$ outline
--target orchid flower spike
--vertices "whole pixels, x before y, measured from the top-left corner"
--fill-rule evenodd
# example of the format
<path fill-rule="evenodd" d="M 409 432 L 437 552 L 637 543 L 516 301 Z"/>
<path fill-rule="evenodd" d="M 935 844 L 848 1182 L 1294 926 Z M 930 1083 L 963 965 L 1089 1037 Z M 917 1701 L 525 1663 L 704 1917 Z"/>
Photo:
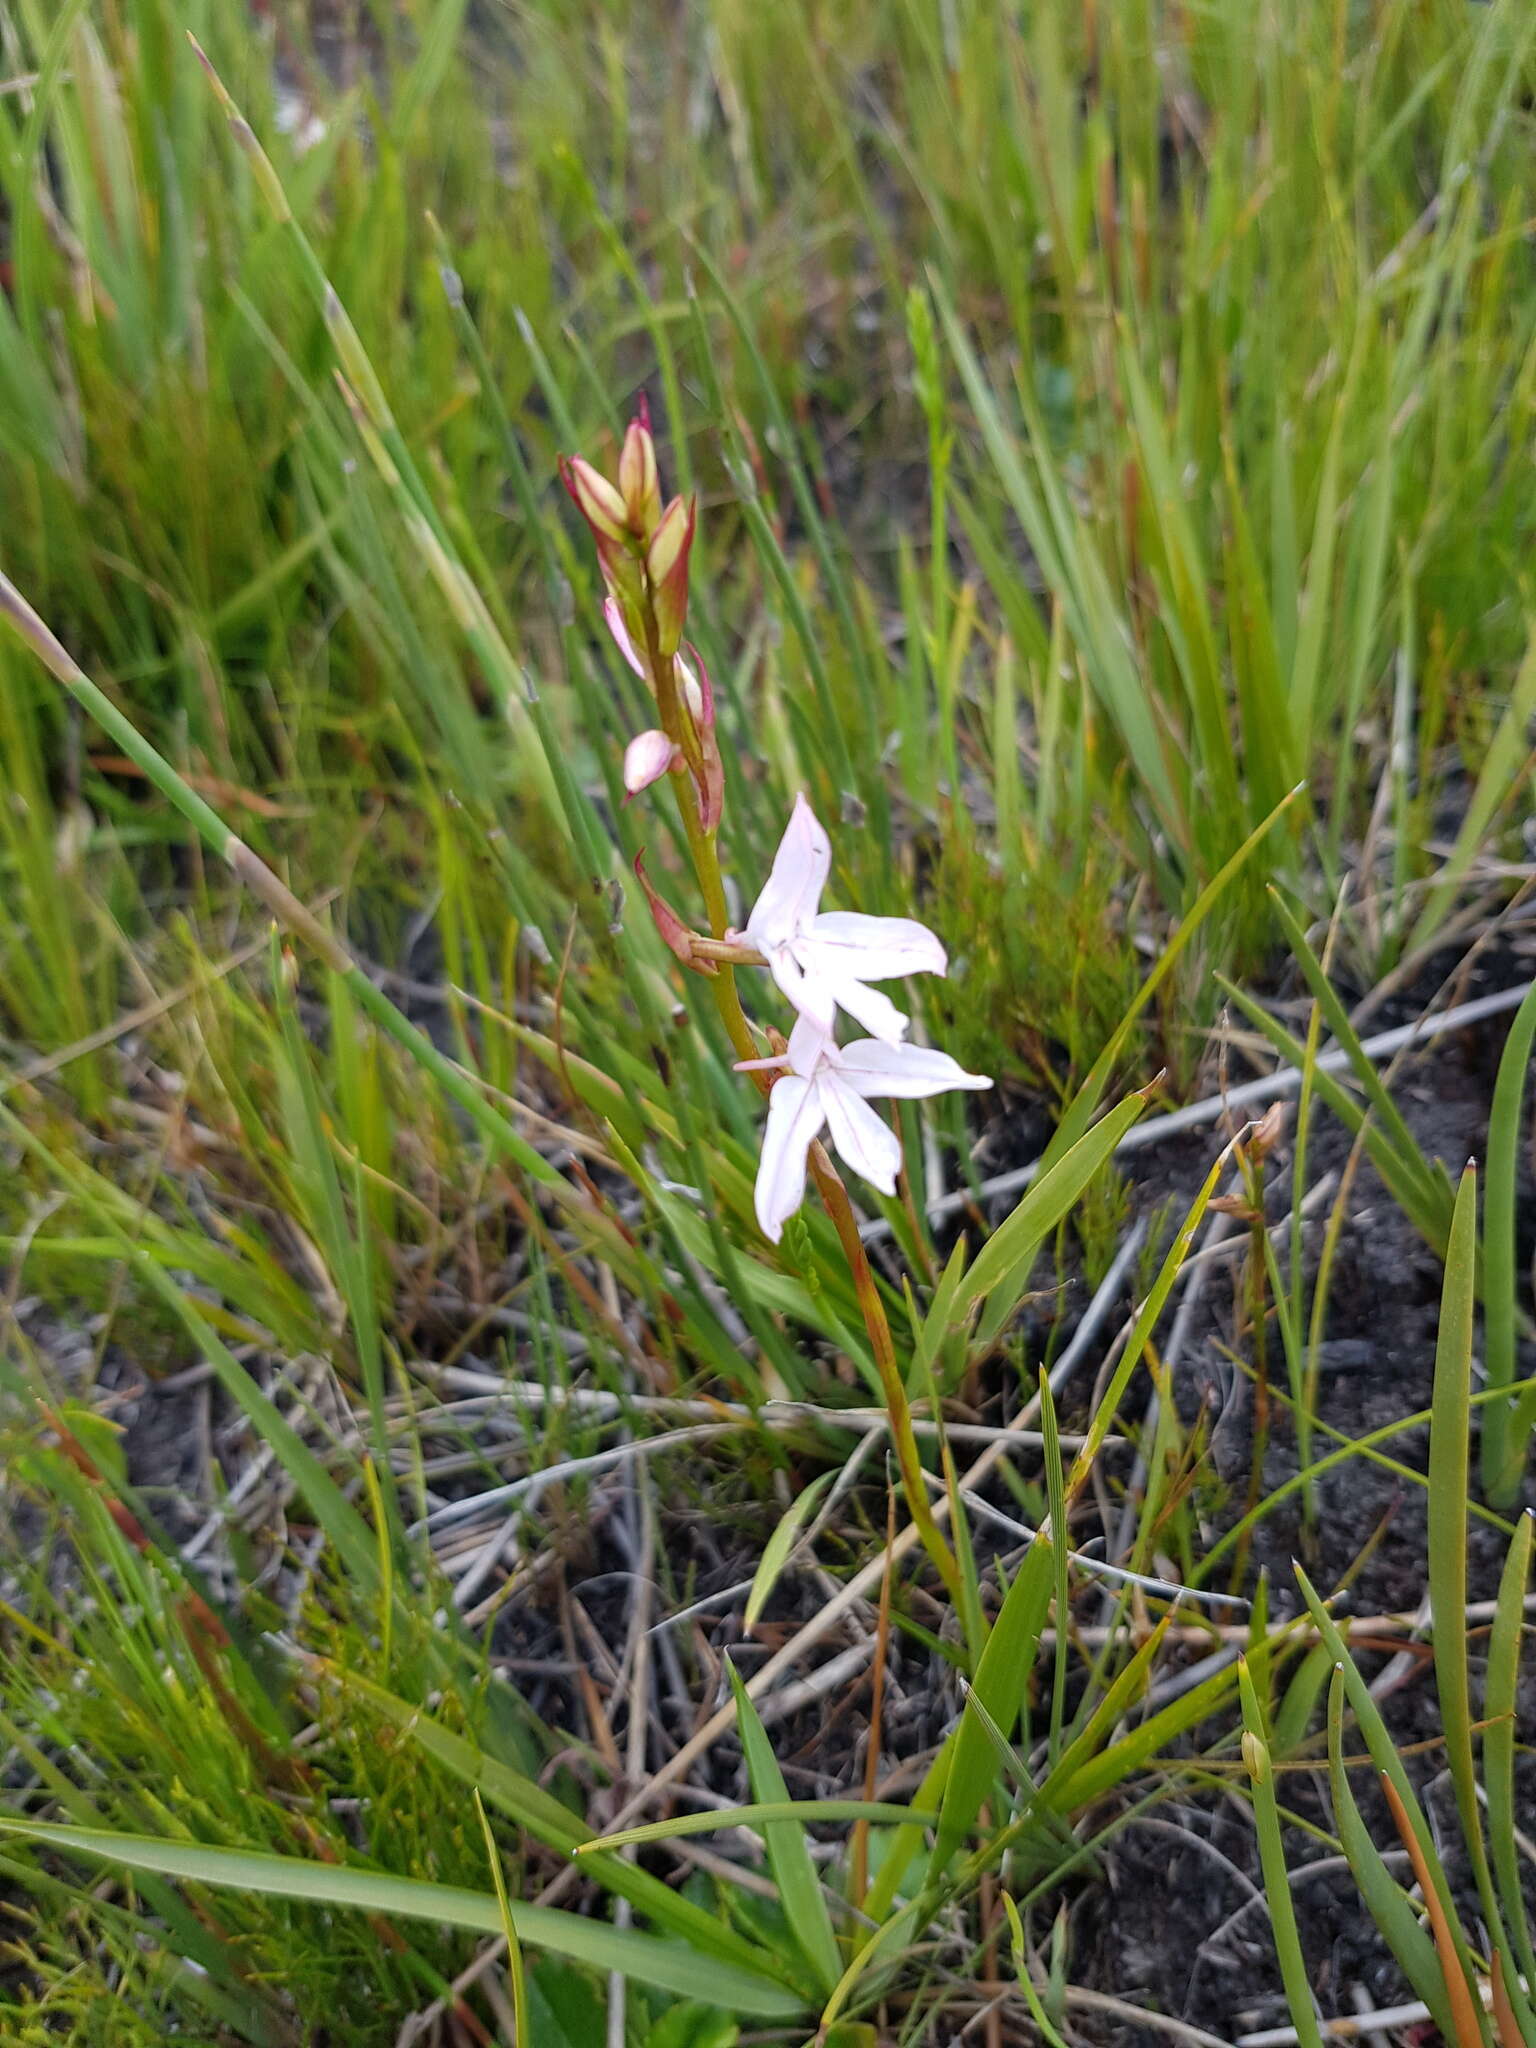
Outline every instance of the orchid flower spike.
<path fill-rule="evenodd" d="M 829 1039 L 838 1007 L 845 1010 L 878 1039 L 899 1046 L 909 1021 L 887 997 L 865 984 L 920 972 L 947 973 L 947 957 L 942 943 L 928 928 L 913 920 L 845 912 L 819 912 L 817 907 L 830 871 L 830 841 L 801 793 L 779 847 L 770 876 L 752 911 L 743 934 L 763 955 L 779 987 L 796 1009 Z"/>
<path fill-rule="evenodd" d="M 676 654 L 687 610 L 690 558 L 696 523 L 696 499 L 676 497 L 663 506 L 656 450 L 644 397 L 622 443 L 617 485 L 582 457 L 559 457 L 561 479 L 593 535 L 610 603 L 632 629 L 648 617 L 662 657 Z"/>
<path fill-rule="evenodd" d="M 990 1078 L 969 1073 L 943 1051 L 867 1038 L 841 1048 L 803 1014 L 780 1061 L 790 1069 L 773 1085 L 755 1190 L 756 1216 L 766 1236 L 775 1243 L 804 1198 L 808 1150 L 825 1126 L 843 1162 L 884 1194 L 893 1195 L 902 1160 L 901 1143 L 892 1129 L 868 1104 L 872 1097 L 918 1099 L 955 1089 L 990 1088 Z"/>

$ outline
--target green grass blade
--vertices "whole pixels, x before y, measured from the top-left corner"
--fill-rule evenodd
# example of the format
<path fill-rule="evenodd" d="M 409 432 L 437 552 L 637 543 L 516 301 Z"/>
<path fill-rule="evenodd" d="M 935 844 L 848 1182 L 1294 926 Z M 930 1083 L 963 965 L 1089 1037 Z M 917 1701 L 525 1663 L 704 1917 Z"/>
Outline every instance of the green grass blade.
<path fill-rule="evenodd" d="M 1399 1161 L 1402 1174 L 1414 1184 L 1418 1205 L 1427 1213 L 1432 1213 L 1444 1196 L 1447 1208 L 1449 1192 L 1443 1169 L 1426 1161 L 1402 1114 L 1383 1083 L 1379 1071 L 1364 1051 L 1343 1005 L 1309 943 L 1300 922 L 1278 891 L 1269 892 L 1283 931 L 1326 1024 L 1339 1046 L 1347 1053 L 1357 1079 Z"/>
<path fill-rule="evenodd" d="M 749 1632 L 753 1629 L 793 1549 L 800 1530 L 813 1513 L 822 1496 L 837 1476 L 833 1470 L 821 1475 L 795 1497 L 770 1536 L 755 1572 L 744 1612 L 743 1629 Z"/>
<path fill-rule="evenodd" d="M 949 1309 L 950 1328 L 961 1327 L 981 1309 L 975 1349 L 989 1351 L 1025 1293 L 1038 1251 L 1063 1220 L 1146 1108 L 1147 1094 L 1139 1093 L 1120 1103 L 1035 1179 L 1007 1219 L 994 1231 L 965 1275 L 953 1308 Z M 946 1331 L 938 1330 L 924 1335 L 924 1350 L 934 1356 Z"/>
<path fill-rule="evenodd" d="M 1342 1671 L 1335 1665 L 1329 1690 L 1327 1724 L 1331 1795 L 1335 1821 L 1343 1851 L 1370 1916 L 1388 1944 L 1416 1995 L 1428 2006 L 1446 2041 L 1453 2039 L 1450 2009 L 1434 1943 L 1423 1929 L 1405 1888 L 1395 1881 L 1364 1824 L 1348 1780 L 1343 1751 L 1344 1685 Z"/>
<path fill-rule="evenodd" d="M 1482 1782 L 1486 1794 L 1489 1849 L 1493 1874 L 1519 1972 L 1528 1986 L 1536 1987 L 1536 1961 L 1522 1884 L 1517 1836 L 1518 1816 L 1514 1771 L 1519 1735 L 1519 1695 L 1522 1672 L 1522 1652 L 1527 1625 L 1524 1606 L 1529 1580 L 1536 1518 L 1529 1511 L 1521 1515 L 1506 1557 L 1488 1647 L 1482 1742 Z"/>
<path fill-rule="evenodd" d="M 1301 2048 L 1322 2048 L 1322 2033 L 1318 2023 L 1309 1974 L 1300 1941 L 1288 1871 L 1265 1716 L 1245 1658 L 1238 1659 L 1239 1687 L 1244 1725 L 1243 1752 L 1249 1773 L 1266 1899 L 1288 2004 Z"/>
<path fill-rule="evenodd" d="M 1376 1769 L 1391 1782 L 1435 1889 L 1437 1904 L 1453 1934 L 1460 1964 L 1469 1983 L 1475 1979 L 1472 1961 L 1459 1930 L 1459 1923 L 1433 1836 L 1377 1702 L 1349 1652 L 1342 1633 L 1300 1565 L 1295 1566 L 1296 1576 L 1309 1614 L 1320 1636 L 1333 1652 L 1347 1698 Z"/>
<path fill-rule="evenodd" d="M 1435 1366 L 1428 1468 L 1428 1576 L 1436 1680 L 1449 1766 L 1464 1830 L 1481 1844 L 1481 1822 L 1477 1798 L 1465 1616 L 1468 1554 L 1467 1513 L 1472 1354 L 1476 1287 L 1477 1178 L 1470 1163 L 1461 1176 L 1448 1242 Z"/>
<path fill-rule="evenodd" d="M 625 1829 L 584 1842 L 578 1852 L 581 1862 L 631 1844 L 644 1844 L 741 1826 L 768 1829 L 792 1820 L 797 1825 L 867 1822 L 878 1825 L 932 1827 L 937 1823 L 938 1815 L 891 1803 L 840 1799 L 794 1801 L 786 1797 L 676 1815 L 669 1819 Z"/>
<path fill-rule="evenodd" d="M 528 2005 L 528 1996 L 523 1954 L 507 1888 L 500 1855 L 483 1800 L 476 1790 L 475 1804 L 485 1841 L 488 1862 L 491 1870 L 507 1949 L 513 2013 L 513 2038 L 510 2048 L 534 2048 Z"/>

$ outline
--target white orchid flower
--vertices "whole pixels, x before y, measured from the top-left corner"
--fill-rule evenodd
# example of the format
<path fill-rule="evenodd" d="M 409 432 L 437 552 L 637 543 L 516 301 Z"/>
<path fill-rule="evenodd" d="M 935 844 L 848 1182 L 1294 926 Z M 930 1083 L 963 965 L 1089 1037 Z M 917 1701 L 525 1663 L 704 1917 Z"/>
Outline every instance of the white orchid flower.
<path fill-rule="evenodd" d="M 779 847 L 770 876 L 752 911 L 743 934 L 763 955 L 779 987 L 798 1011 L 830 1038 L 837 1008 L 845 1010 L 877 1038 L 897 1046 L 905 1035 L 908 1020 L 887 997 L 865 984 L 921 972 L 946 973 L 948 960 L 943 945 L 928 928 L 913 920 L 842 912 L 818 913 L 817 906 L 830 871 L 831 851 L 827 835 L 801 793 Z"/>
<path fill-rule="evenodd" d="M 808 1149 L 826 1127 L 836 1150 L 847 1166 L 886 1195 L 893 1195 L 903 1155 L 895 1132 L 869 1105 L 870 1097 L 920 1099 L 955 1089 L 990 1088 L 990 1078 L 965 1072 L 951 1056 L 937 1050 L 867 1038 L 840 1048 L 804 1014 L 791 1034 L 786 1055 L 746 1065 L 789 1068 L 773 1086 L 755 1189 L 756 1216 L 766 1236 L 775 1243 L 804 1198 Z"/>

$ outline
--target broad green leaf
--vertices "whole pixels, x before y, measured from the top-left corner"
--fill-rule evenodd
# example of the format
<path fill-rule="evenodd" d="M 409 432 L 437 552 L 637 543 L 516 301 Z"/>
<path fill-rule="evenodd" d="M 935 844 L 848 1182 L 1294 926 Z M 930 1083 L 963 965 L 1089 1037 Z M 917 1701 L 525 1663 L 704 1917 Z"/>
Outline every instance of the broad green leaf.
<path fill-rule="evenodd" d="M 946 1785 L 934 1855 L 934 1869 L 942 1870 L 974 1827 L 983 1803 L 994 1794 L 998 1782 L 996 1754 L 987 1723 L 994 1725 L 1005 1744 L 1012 1735 L 1032 1672 L 1053 1586 L 1053 1543 L 1037 1537 L 1015 1575 L 984 1650 L 961 1717 Z"/>
<path fill-rule="evenodd" d="M 837 1982 L 843 1966 L 826 1899 L 808 1845 L 804 1812 L 796 1812 L 759 1716 L 732 1661 L 725 1660 L 737 1709 L 738 1727 L 751 1788 L 760 1806 L 782 1808 L 785 1817 L 761 1821 L 769 1863 L 790 1930 L 823 1992 L 830 1992 Z"/>
<path fill-rule="evenodd" d="M 382 1915 L 416 1918 L 481 1934 L 502 1932 L 501 1908 L 494 1894 L 300 1858 L 13 1818 L 0 1818 L 0 1833 L 31 1839 L 123 1868 L 157 1873 L 180 1881 L 255 1892 Z M 679 1946 L 558 1909 L 518 1904 L 511 1909 L 520 1941 L 601 1971 L 614 1972 L 679 1996 L 696 1998 L 704 1991 L 713 2002 L 747 2017 L 786 2020 L 802 2015 L 804 2004 L 786 1988 L 715 1958 L 704 1968 L 696 1955 Z"/>
<path fill-rule="evenodd" d="M 703 1908 L 637 1866 L 612 1855 L 589 1852 L 597 1839 L 581 1820 L 536 1782 L 487 1754 L 422 1709 L 413 1706 L 355 1673 L 320 1665 L 346 1693 L 365 1703 L 432 1759 L 543 1843 L 567 1855 L 582 1849 L 586 1875 L 646 1913 L 653 1923 L 705 1956 L 718 1957 L 742 1969 L 774 1973 L 775 1961 Z"/>

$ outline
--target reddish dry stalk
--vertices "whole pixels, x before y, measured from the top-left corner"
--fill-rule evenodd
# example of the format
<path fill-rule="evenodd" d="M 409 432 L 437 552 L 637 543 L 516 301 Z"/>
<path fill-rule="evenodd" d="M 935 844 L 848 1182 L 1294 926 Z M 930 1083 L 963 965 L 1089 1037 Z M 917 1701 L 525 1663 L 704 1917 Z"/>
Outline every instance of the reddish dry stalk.
<path fill-rule="evenodd" d="M 896 1517 L 895 1491 L 888 1486 L 885 1566 L 879 1599 L 868 1740 L 865 1763 L 864 1796 L 866 1803 L 874 1803 L 878 1795 L 886 1663 L 888 1658 Z M 867 1891 L 869 1822 L 862 1820 L 855 1824 L 851 1845 L 850 1876 L 850 1899 L 856 1910 L 862 1910 Z"/>
<path fill-rule="evenodd" d="M 901 1377 L 888 1322 L 846 1190 L 820 1141 L 810 1145 L 809 1168 L 823 1203 L 836 1228 L 853 1280 L 884 1394 L 898 1465 L 915 1527 L 951 1598 L 958 1604 L 962 1594 L 959 1569 L 953 1553 L 933 1517 L 926 1490 L 905 1387 Z"/>

